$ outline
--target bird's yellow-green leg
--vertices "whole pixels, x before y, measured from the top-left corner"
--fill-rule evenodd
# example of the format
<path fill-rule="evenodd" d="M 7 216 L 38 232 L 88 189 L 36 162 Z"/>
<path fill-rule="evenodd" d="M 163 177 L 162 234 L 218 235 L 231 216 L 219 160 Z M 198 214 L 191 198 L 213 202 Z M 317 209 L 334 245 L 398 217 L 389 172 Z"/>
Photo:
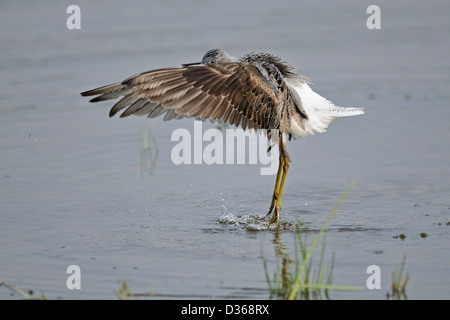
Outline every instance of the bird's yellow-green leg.
<path fill-rule="evenodd" d="M 280 184 L 276 202 L 275 210 L 269 222 L 270 224 L 274 223 L 278 226 L 279 220 L 279 213 L 281 209 L 281 200 L 284 186 L 287 173 L 289 169 L 289 162 L 284 159 L 283 164 L 283 172 L 281 180 L 281 184 Z"/>
<path fill-rule="evenodd" d="M 280 154 L 279 161 L 279 166 L 277 174 L 276 182 L 273 194 L 273 196 L 271 204 L 269 211 L 266 216 L 271 214 L 276 202 L 278 198 L 279 192 L 279 187 L 282 169 L 283 169 L 284 159 L 283 155 Z"/>

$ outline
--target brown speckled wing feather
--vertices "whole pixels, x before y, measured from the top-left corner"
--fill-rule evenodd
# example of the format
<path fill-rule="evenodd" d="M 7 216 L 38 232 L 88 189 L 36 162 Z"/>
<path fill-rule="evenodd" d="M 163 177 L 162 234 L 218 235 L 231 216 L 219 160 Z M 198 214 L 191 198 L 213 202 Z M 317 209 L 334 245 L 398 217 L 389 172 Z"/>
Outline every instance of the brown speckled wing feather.
<path fill-rule="evenodd" d="M 126 108 L 120 117 L 125 117 L 132 114 L 153 117 L 166 113 L 166 118 L 174 118 L 191 117 L 221 121 L 245 128 L 258 129 L 278 129 L 280 125 L 280 108 L 284 108 L 283 92 L 278 89 L 279 85 L 275 84 L 254 65 L 247 63 L 232 63 L 196 65 L 159 69 L 146 72 L 130 77 L 122 82 L 83 92 L 83 96 L 99 95 L 92 102 L 107 100 L 123 96 L 111 109 L 110 116 L 114 115 L 121 110 Z"/>

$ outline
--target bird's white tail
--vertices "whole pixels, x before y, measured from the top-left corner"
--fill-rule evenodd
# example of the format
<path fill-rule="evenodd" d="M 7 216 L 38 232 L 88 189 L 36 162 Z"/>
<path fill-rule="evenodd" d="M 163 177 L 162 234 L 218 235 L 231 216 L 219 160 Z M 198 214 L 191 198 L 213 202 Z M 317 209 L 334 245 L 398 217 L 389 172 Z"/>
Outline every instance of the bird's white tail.
<path fill-rule="evenodd" d="M 348 107 L 339 107 L 335 106 L 330 108 L 327 111 L 331 117 L 338 118 L 342 117 L 346 117 L 360 115 L 364 114 L 364 108 Z"/>
<path fill-rule="evenodd" d="M 364 108 L 338 107 L 330 101 L 321 96 L 312 90 L 308 84 L 302 81 L 298 81 L 297 79 L 286 79 L 287 84 L 298 94 L 302 103 L 302 106 L 309 120 L 304 121 L 304 125 L 300 126 L 295 123 L 291 123 L 291 133 L 298 136 L 306 136 L 324 132 L 330 123 L 339 118 L 359 115 L 364 114 Z"/>

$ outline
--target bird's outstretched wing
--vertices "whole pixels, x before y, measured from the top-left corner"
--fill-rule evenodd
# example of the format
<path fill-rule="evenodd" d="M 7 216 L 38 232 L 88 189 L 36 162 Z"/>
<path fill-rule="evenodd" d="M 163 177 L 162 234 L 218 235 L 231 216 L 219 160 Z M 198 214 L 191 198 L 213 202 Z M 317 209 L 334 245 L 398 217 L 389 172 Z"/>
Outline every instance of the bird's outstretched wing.
<path fill-rule="evenodd" d="M 283 90 L 279 91 L 279 85 L 272 83 L 268 77 L 263 75 L 257 66 L 247 63 L 236 63 L 232 62 L 202 65 L 187 65 L 175 68 L 166 68 L 149 71 L 130 77 L 122 82 L 109 85 L 81 93 L 84 96 L 97 96 L 90 101 L 95 102 L 123 97 L 113 106 L 110 112 L 111 117 L 124 108 L 121 118 L 131 115 L 146 115 L 150 117 L 155 117 L 165 113 L 164 121 L 176 118 L 190 117 L 220 121 L 251 129 L 279 129 L 281 112 L 276 108 L 284 108 Z"/>

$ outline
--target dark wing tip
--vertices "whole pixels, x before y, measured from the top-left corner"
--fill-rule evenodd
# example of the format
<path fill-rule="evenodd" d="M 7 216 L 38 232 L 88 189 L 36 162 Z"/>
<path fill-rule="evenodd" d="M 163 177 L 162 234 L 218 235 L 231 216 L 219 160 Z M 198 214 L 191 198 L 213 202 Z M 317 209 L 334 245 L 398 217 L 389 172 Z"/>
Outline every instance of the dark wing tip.
<path fill-rule="evenodd" d="M 93 90 L 90 90 L 79 93 L 82 95 L 80 96 L 91 96 L 99 94 L 93 91 L 96 89 Z M 89 100 L 89 102 L 94 103 L 100 101 L 102 101 L 102 99 L 98 99 L 102 96 L 98 96 L 98 97 L 93 98 Z"/>
<path fill-rule="evenodd" d="M 91 93 L 93 91 L 91 90 L 87 90 L 89 91 L 85 91 L 80 93 L 82 97 L 83 96 L 90 96 L 95 94 Z"/>
<path fill-rule="evenodd" d="M 94 102 L 93 103 L 106 100 L 113 99 L 114 99 L 122 95 L 126 94 L 127 90 L 127 86 L 120 84 L 122 83 L 116 83 L 112 84 L 93 89 L 87 91 L 81 92 L 81 96 L 97 96 L 90 100 L 90 102 Z"/>

